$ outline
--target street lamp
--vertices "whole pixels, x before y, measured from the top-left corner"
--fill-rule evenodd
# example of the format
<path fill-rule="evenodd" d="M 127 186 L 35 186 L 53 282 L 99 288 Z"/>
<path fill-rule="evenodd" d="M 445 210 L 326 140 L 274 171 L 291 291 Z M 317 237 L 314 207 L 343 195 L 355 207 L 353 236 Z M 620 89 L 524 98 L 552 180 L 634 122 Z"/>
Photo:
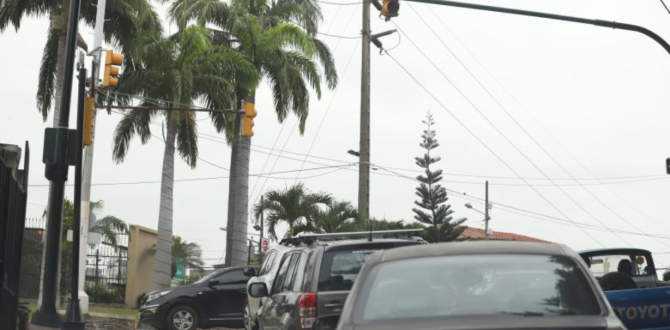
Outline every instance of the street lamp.
<path fill-rule="evenodd" d="M 353 156 L 360 157 L 360 152 L 352 150 L 348 150 L 347 153 Z M 379 169 L 375 167 L 371 167 L 372 170 L 377 170 Z"/>
<path fill-rule="evenodd" d="M 252 238 L 247 237 L 248 242 L 249 246 L 248 251 L 248 265 L 250 264 L 251 260 L 252 251 L 253 247 L 253 243 L 258 243 L 260 247 L 260 244 L 262 243 L 253 240 L 253 236 Z M 227 231 L 227 227 L 220 227 L 219 230 L 228 232 Z"/>
<path fill-rule="evenodd" d="M 483 215 L 484 215 L 485 229 L 485 239 L 489 239 L 490 234 L 489 231 L 489 223 L 490 217 L 488 216 L 488 212 L 483 212 L 477 209 L 475 209 L 471 203 L 466 203 L 464 206 L 467 208 L 477 212 Z M 491 207 L 490 205 L 486 205 L 488 211 Z"/>

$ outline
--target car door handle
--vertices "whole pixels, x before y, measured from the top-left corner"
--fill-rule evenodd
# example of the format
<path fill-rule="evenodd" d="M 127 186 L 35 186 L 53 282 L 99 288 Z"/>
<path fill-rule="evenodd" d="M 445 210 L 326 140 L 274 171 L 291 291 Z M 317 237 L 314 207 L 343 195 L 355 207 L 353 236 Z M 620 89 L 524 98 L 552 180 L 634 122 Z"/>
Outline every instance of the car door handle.
<path fill-rule="evenodd" d="M 344 306 L 342 304 L 338 302 L 334 302 L 334 303 L 325 304 L 324 306 L 325 308 L 329 308 L 333 309 L 336 308 L 340 308 Z"/>

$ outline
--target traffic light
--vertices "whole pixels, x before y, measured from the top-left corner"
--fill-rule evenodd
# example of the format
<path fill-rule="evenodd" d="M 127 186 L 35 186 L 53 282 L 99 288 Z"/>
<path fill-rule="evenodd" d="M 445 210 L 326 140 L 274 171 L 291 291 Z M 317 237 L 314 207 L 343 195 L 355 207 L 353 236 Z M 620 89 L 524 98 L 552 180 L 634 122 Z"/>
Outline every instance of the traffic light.
<path fill-rule="evenodd" d="M 103 78 L 103 82 L 102 86 L 104 87 L 117 86 L 118 84 L 119 66 L 123 64 L 124 54 L 115 53 L 111 50 L 106 51 L 105 65 L 105 69 Z"/>
<path fill-rule="evenodd" d="M 254 135 L 253 129 L 254 123 L 254 119 L 258 113 L 255 109 L 255 103 L 246 102 L 244 106 L 244 112 L 245 110 L 244 116 L 242 122 L 242 136 L 246 137 L 250 137 Z"/>
<path fill-rule="evenodd" d="M 85 102 L 84 115 L 83 138 L 83 145 L 90 146 L 93 140 L 93 124 L 94 110 L 95 112 L 94 105 L 94 99 L 91 97 L 86 97 Z"/>
<path fill-rule="evenodd" d="M 383 0 L 381 13 L 386 19 L 386 21 L 390 20 L 392 17 L 396 17 L 398 16 L 399 8 L 399 0 Z"/>

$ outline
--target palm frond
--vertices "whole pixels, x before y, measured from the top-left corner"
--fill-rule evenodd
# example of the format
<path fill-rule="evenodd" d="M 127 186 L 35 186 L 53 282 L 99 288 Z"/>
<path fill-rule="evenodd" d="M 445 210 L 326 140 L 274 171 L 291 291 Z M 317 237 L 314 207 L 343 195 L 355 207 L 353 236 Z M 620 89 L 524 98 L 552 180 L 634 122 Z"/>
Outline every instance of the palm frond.
<path fill-rule="evenodd" d="M 60 1 L 54 0 L 3 0 L 0 4 L 0 32 L 3 32 L 10 24 L 18 31 L 21 25 L 21 20 L 26 16 L 39 16 L 48 14 L 61 7 Z"/>
<path fill-rule="evenodd" d="M 195 120 L 195 112 L 181 112 L 178 117 L 177 128 L 177 148 L 180 155 L 191 168 L 195 168 L 198 157 L 198 148 L 197 123 Z"/>
<path fill-rule="evenodd" d="M 43 53 L 42 62 L 40 68 L 38 84 L 38 89 L 36 97 L 38 109 L 42 115 L 45 122 L 51 109 L 52 103 L 54 99 L 55 86 L 57 77 L 57 63 L 59 39 L 59 34 L 50 28 L 49 29 L 47 42 L 44 48 Z"/>
<path fill-rule="evenodd" d="M 117 126 L 115 130 L 113 141 L 113 160 L 118 163 L 123 162 L 128 152 L 130 145 L 130 141 L 135 134 L 139 135 L 143 144 L 145 144 L 149 139 L 151 135 L 149 124 L 151 119 L 151 111 L 134 110 L 125 114 Z"/>
<path fill-rule="evenodd" d="M 95 223 L 94 227 L 92 227 L 89 231 L 101 234 L 102 238 L 108 242 L 113 247 L 117 249 L 119 245 L 118 238 L 117 236 L 121 234 L 124 235 L 128 235 L 129 233 L 128 225 L 122 220 L 113 216 L 106 216 Z"/>

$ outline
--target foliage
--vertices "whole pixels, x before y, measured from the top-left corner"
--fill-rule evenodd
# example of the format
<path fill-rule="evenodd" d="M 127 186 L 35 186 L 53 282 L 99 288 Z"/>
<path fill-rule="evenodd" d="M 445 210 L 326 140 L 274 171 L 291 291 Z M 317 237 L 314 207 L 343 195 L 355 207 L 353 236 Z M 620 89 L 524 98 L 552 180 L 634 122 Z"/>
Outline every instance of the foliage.
<path fill-rule="evenodd" d="M 172 236 L 172 277 L 174 277 L 176 273 L 178 263 L 182 263 L 184 268 L 200 269 L 204 266 L 204 262 L 202 259 L 202 249 L 198 243 L 184 241 L 178 236 Z"/>
<path fill-rule="evenodd" d="M 294 227 L 294 235 L 302 232 L 309 233 L 329 233 L 350 231 L 350 229 L 360 225 L 358 218 L 358 213 L 356 208 L 352 206 L 350 202 L 346 201 L 332 201 L 332 203 L 327 205 L 327 209 L 324 211 L 318 208 L 316 208 L 313 215 L 309 217 L 311 221 L 309 221 L 299 224 Z"/>
<path fill-rule="evenodd" d="M 415 219 L 424 224 L 429 226 L 429 241 L 435 242 L 455 240 L 465 229 L 461 224 L 467 220 L 465 218 L 454 220 L 451 215 L 454 211 L 450 209 L 452 207 L 446 203 L 448 199 L 446 189 L 438 183 L 442 180 L 442 170 L 431 170 L 431 165 L 439 162 L 441 157 L 431 157 L 431 151 L 439 146 L 435 131 L 431 128 L 434 123 L 433 116 L 428 114 L 426 120 L 422 122 L 427 126 L 422 135 L 423 140 L 420 145 L 426 152 L 423 157 L 416 157 L 415 160 L 418 166 L 425 170 L 425 175 L 418 175 L 417 180 L 421 183 L 416 189 L 416 195 L 421 199 L 414 203 L 422 209 L 412 208 L 415 215 Z"/>
<path fill-rule="evenodd" d="M 107 216 L 102 219 L 97 221 L 93 227 L 89 228 L 89 232 L 93 232 L 101 234 L 103 240 L 110 244 L 114 249 L 118 249 L 118 234 L 129 234 L 128 226 L 124 221 L 113 216 Z M 69 242 L 67 242 L 67 232 L 73 229 L 74 217 L 74 203 L 65 197 L 63 204 L 62 237 L 62 243 L 63 248 L 69 247 Z M 90 203 L 90 208 L 91 212 L 96 213 L 100 211 L 104 208 L 104 201 L 100 200 L 100 201 Z M 49 210 L 44 210 L 42 217 L 47 216 Z"/>
<path fill-rule="evenodd" d="M 105 286 L 101 284 L 91 286 L 87 286 L 85 289 L 86 294 L 89 296 L 92 302 L 105 303 L 124 303 L 124 299 L 123 294 L 119 291 L 112 290 L 108 290 Z"/>
<path fill-rule="evenodd" d="M 59 1 L 47 0 L 0 0 L 0 33 L 11 25 L 18 31 L 25 16 L 49 16 L 53 20 L 47 32 L 48 37 L 44 50 L 38 79 L 37 104 L 38 109 L 46 120 L 52 105 L 57 83 L 57 77 L 63 73 L 57 72 L 59 48 L 64 49 L 64 37 L 67 21 L 58 19 L 69 14 L 62 11 L 65 5 L 69 6 L 70 0 Z M 122 48 L 125 52 L 130 42 L 139 30 L 152 29 L 161 30 L 160 21 L 149 0 L 116 0 L 107 2 L 104 34 L 106 42 Z M 97 0 L 81 0 L 80 18 L 83 23 L 90 27 L 94 27 L 97 8 Z M 129 63 L 131 59 L 127 57 L 125 62 Z"/>
<path fill-rule="evenodd" d="M 253 88 L 258 80 L 258 73 L 253 65 L 244 58 L 228 47 L 213 45 L 211 32 L 205 28 L 193 26 L 166 38 L 155 31 L 147 31 L 139 35 L 134 42 L 131 54 L 134 60 L 134 65 L 126 66 L 118 87 L 118 93 L 142 96 L 166 102 L 143 100 L 139 106 L 158 109 L 149 111 L 143 110 L 134 110 L 127 112 L 117 126 L 114 135 L 113 157 L 116 162 L 122 162 L 127 155 L 131 139 L 137 134 L 142 144 L 146 144 L 152 135 L 150 123 L 155 116 L 161 114 L 166 117 L 168 123 L 172 122 L 176 123 L 176 146 L 181 157 L 193 168 L 198 158 L 198 137 L 194 111 L 167 111 L 159 109 L 192 107 L 195 102 L 201 102 L 209 109 L 229 109 L 234 103 L 231 94 L 236 86 L 245 83 L 247 88 Z M 227 118 L 220 113 L 212 112 L 213 120 L 224 126 L 228 125 Z M 118 96 L 115 100 L 123 105 L 132 101 L 127 97 Z"/>
<path fill-rule="evenodd" d="M 329 206 L 332 202 L 332 197 L 326 193 L 310 193 L 301 182 L 291 187 L 283 190 L 273 190 L 266 193 L 263 201 L 254 206 L 254 212 L 257 222 L 260 218 L 261 213 L 266 212 L 267 215 L 265 219 L 269 236 L 273 239 L 277 240 L 276 229 L 277 225 L 283 222 L 287 224 L 289 228 L 287 236 L 292 236 L 296 233 L 295 229 L 297 225 L 305 225 L 313 223 L 315 215 L 318 213 L 320 206 Z"/>

